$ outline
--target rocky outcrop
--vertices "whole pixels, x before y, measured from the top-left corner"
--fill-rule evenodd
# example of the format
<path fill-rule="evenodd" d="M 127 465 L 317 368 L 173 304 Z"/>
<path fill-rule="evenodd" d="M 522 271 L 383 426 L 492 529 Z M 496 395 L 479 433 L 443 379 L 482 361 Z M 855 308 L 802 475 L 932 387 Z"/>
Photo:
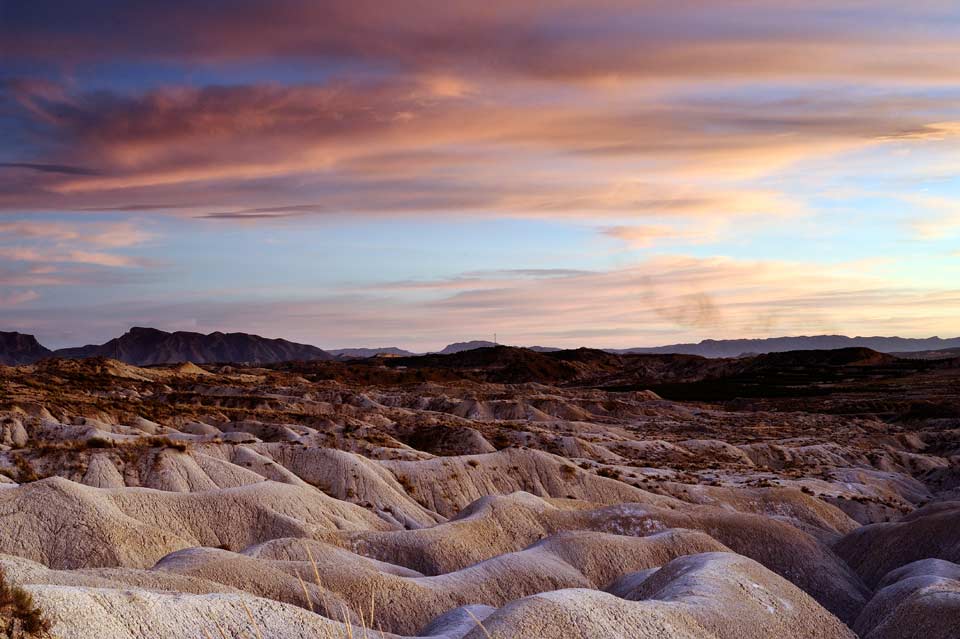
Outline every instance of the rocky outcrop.
<path fill-rule="evenodd" d="M 52 356 L 53 352 L 41 345 L 33 335 L 24 334 L 16 332 L 6 332 L 0 331 L 0 365 L 12 366 L 26 364 L 31 364 L 44 358 Z"/>

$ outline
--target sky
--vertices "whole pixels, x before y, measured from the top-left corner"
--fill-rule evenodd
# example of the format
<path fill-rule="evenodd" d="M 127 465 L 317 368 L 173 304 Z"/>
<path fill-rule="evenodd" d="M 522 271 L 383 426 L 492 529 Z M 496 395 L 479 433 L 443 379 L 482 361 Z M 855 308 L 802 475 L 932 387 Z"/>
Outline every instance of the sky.
<path fill-rule="evenodd" d="M 835 333 L 916 337 L 960 335 L 960 9 L 956 0 L 523 0 L 98 0 L 0 0 L 0 329 L 33 333 L 49 348 L 103 342 L 138 324 L 169 330 L 253 332 L 332 348 L 394 345 L 424 351 L 469 338 L 523 345 L 633 347 L 722 338 Z"/>

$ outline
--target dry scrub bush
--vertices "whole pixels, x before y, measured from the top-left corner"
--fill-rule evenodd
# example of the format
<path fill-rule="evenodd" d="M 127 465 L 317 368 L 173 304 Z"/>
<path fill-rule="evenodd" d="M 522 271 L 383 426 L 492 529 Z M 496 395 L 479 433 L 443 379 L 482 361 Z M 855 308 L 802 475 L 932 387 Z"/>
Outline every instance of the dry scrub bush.
<path fill-rule="evenodd" d="M 0 572 L 0 636 L 12 639 L 19 639 L 29 637 L 47 637 L 51 625 L 42 612 L 35 604 L 31 594 L 22 588 L 9 582 L 1 569 Z"/>

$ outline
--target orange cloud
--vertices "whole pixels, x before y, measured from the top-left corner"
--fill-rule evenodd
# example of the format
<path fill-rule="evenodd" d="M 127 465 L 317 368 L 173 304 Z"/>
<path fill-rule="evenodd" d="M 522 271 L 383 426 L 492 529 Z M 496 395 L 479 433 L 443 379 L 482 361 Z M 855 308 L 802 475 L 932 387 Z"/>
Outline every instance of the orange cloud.
<path fill-rule="evenodd" d="M 667 238 L 677 238 L 683 233 L 672 227 L 664 225 L 645 225 L 643 226 L 620 226 L 608 227 L 603 230 L 604 234 L 621 240 L 636 248 L 648 248 L 654 245 L 659 240 Z"/>
<path fill-rule="evenodd" d="M 903 144 L 929 144 L 929 130 L 944 140 L 954 129 L 926 124 L 931 109 L 947 108 L 942 100 L 827 100 L 768 102 L 695 101 L 630 93 L 607 106 L 560 99 L 550 105 L 523 103 L 525 92 L 485 85 L 463 95 L 418 81 L 369 85 L 209 87 L 205 89 L 167 88 L 132 98 L 101 94 L 43 101 L 42 107 L 63 147 L 60 156 L 51 159 L 90 167 L 88 174 L 38 173 L 0 190 L 0 209 L 114 209 L 126 202 L 171 202 L 170 209 L 227 218 L 232 209 L 258 211 L 298 209 L 297 213 L 483 212 L 496 215 L 649 216 L 669 214 L 723 216 L 797 214 L 803 208 L 781 193 L 751 185 L 749 181 L 785 170 L 791 164 L 883 144 L 897 136 Z M 256 180 L 256 191 L 245 186 Z"/>

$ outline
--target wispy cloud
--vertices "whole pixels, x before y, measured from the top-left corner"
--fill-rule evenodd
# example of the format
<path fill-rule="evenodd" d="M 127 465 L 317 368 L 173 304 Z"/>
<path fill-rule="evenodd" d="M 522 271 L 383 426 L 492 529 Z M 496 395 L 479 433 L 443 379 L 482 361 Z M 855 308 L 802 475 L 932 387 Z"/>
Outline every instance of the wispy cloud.
<path fill-rule="evenodd" d="M 939 196 L 925 195 L 905 195 L 900 197 L 912 210 L 909 226 L 918 238 L 932 240 L 951 236 L 960 232 L 960 198 L 954 199 Z"/>
<path fill-rule="evenodd" d="M 0 288 L 0 307 L 8 307 L 18 306 L 39 299 L 40 295 L 35 291 L 31 290 L 17 291 L 4 291 Z"/>
<path fill-rule="evenodd" d="M 70 250 L 62 251 L 54 249 L 49 250 L 26 248 L 6 248 L 0 247 L 0 259 L 18 262 L 61 263 L 86 264 L 109 267 L 141 267 L 149 265 L 149 261 L 139 258 L 94 251 Z"/>
<path fill-rule="evenodd" d="M 607 236 L 620 240 L 634 248 L 650 248 L 664 240 L 671 240 L 700 241 L 713 237 L 706 229 L 699 228 L 695 230 L 689 229 L 683 229 L 667 225 L 632 225 L 630 226 L 615 226 L 603 228 L 602 233 Z"/>
<path fill-rule="evenodd" d="M 38 287 L 54 287 L 69 284 L 90 284 L 102 280 L 102 275 L 82 271 L 89 267 L 112 269 L 140 269 L 155 266 L 155 261 L 144 257 L 113 252 L 120 249 L 130 250 L 157 237 L 131 221 L 114 223 L 82 222 L 78 223 L 29 221 L 18 220 L 10 222 L 0 222 L 0 284 L 17 284 Z"/>
<path fill-rule="evenodd" d="M 43 240 L 60 243 L 73 242 L 101 247 L 118 248 L 136 246 L 152 239 L 156 236 L 130 222 L 105 224 L 87 223 L 73 225 L 63 222 L 46 222 L 18 221 L 16 222 L 0 222 L 0 234 L 7 242 L 27 240 Z"/>
<path fill-rule="evenodd" d="M 39 174 L 0 187 L 0 210 L 121 210 L 135 207 L 125 202 L 194 201 L 170 206 L 171 214 L 244 221 L 330 214 L 404 215 L 435 212 L 523 217 L 707 217 L 731 219 L 747 215 L 801 215 L 806 207 L 793 194 L 752 184 L 799 163 L 882 145 L 893 139 L 917 145 L 948 138 L 955 132 L 947 124 L 928 125 L 931 110 L 949 111 L 954 102 L 946 97 L 905 103 L 885 96 L 773 101 L 749 98 L 707 101 L 676 96 L 646 96 L 629 89 L 605 107 L 588 90 L 582 98 L 548 104 L 530 103 L 520 89 L 463 97 L 437 96 L 417 78 L 368 84 L 344 83 L 289 86 L 259 85 L 196 88 L 170 87 L 134 96 L 98 92 L 45 100 L 38 106 L 55 149 L 50 158 L 74 159 L 96 165 L 96 175 Z M 151 205 L 142 210 L 164 210 L 165 206 Z"/>
<path fill-rule="evenodd" d="M 49 173 L 71 175 L 96 175 L 96 172 L 80 167 L 64 165 L 20 162 L 0 162 L 0 169 L 22 169 L 35 171 L 43 173 Z"/>

